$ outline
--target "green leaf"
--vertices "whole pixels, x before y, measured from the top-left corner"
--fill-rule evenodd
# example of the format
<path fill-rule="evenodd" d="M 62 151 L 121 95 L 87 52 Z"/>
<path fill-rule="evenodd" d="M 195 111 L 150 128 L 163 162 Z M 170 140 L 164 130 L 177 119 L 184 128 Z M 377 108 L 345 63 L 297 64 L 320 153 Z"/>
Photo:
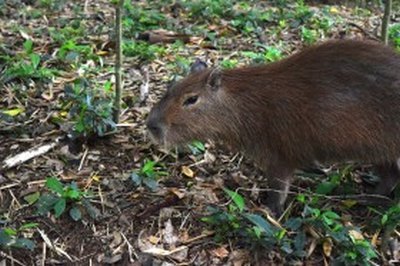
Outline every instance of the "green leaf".
<path fill-rule="evenodd" d="M 35 228 L 40 224 L 36 223 L 25 223 L 27 224 L 23 224 L 19 229 L 19 231 L 25 230 L 28 229 Z"/>
<path fill-rule="evenodd" d="M 205 147 L 203 143 L 200 141 L 194 141 L 190 144 L 195 147 L 199 150 L 203 152 L 205 151 Z"/>
<path fill-rule="evenodd" d="M 91 218 L 97 220 L 101 215 L 100 211 L 89 202 L 90 201 L 84 198 L 82 201 L 82 203 L 88 213 Z"/>
<path fill-rule="evenodd" d="M 82 197 L 82 192 L 78 190 L 71 187 L 68 187 L 64 193 L 63 194 L 64 197 L 69 199 L 78 200 Z"/>
<path fill-rule="evenodd" d="M 323 216 L 334 220 L 339 220 L 340 218 L 340 216 L 336 213 L 332 211 L 327 211 L 323 213 Z"/>
<path fill-rule="evenodd" d="M 40 63 L 40 56 L 38 54 L 34 53 L 32 54 L 30 54 L 31 63 L 34 69 L 37 69 Z"/>
<path fill-rule="evenodd" d="M 316 189 L 316 193 L 324 195 L 330 194 L 337 186 L 337 184 L 330 182 L 323 182 L 319 184 Z"/>
<path fill-rule="evenodd" d="M 294 217 L 296 218 L 291 218 L 287 220 L 285 224 L 284 223 L 285 227 L 286 227 L 292 230 L 292 231 L 296 231 L 302 226 L 303 222 L 301 218 L 299 217 Z"/>
<path fill-rule="evenodd" d="M 32 40 L 26 40 L 23 44 L 24 49 L 27 54 L 30 54 L 33 50 L 33 44 Z"/>
<path fill-rule="evenodd" d="M 151 160 L 147 160 L 142 168 L 141 172 L 146 174 L 147 175 L 154 173 L 154 167 L 156 164 L 156 162 Z"/>
<path fill-rule="evenodd" d="M 20 238 L 16 239 L 12 246 L 22 248 L 28 249 L 32 251 L 35 247 L 35 244 L 32 240 L 24 238 Z"/>
<path fill-rule="evenodd" d="M 223 188 L 224 192 L 228 194 L 233 201 L 239 209 L 241 213 L 244 210 L 245 204 L 244 198 L 239 194 L 236 192 L 230 190 L 226 188 Z"/>
<path fill-rule="evenodd" d="M 245 219 L 246 218 L 252 223 L 257 226 L 264 231 L 267 235 L 268 236 L 272 236 L 274 235 L 274 231 L 272 226 L 262 217 L 260 215 L 252 214 L 244 214 Z"/>
<path fill-rule="evenodd" d="M 12 238 L 8 233 L 6 233 L 5 229 L 1 229 L 3 230 L 0 230 L 0 246 L 6 246 L 11 242 Z"/>
<path fill-rule="evenodd" d="M 131 176 L 130 174 L 130 179 L 131 179 L 135 186 L 140 186 L 142 182 L 142 177 L 135 172 L 132 172 Z"/>
<path fill-rule="evenodd" d="M 148 177 L 149 178 L 144 178 L 143 180 L 143 184 L 147 186 L 150 190 L 155 191 L 157 191 L 158 187 L 158 182 L 154 178 Z"/>
<path fill-rule="evenodd" d="M 298 194 L 296 197 L 297 201 L 299 201 L 299 202 L 304 204 L 306 200 L 306 196 L 303 194 Z"/>
<path fill-rule="evenodd" d="M 56 218 L 60 217 L 65 210 L 66 206 L 66 199 L 64 198 L 60 198 L 55 204 L 53 208 L 54 209 L 55 215 Z"/>
<path fill-rule="evenodd" d="M 306 238 L 305 232 L 303 231 L 302 231 L 298 233 L 294 240 L 294 246 L 296 251 L 303 251 L 305 246 Z"/>
<path fill-rule="evenodd" d="M 38 213 L 41 215 L 47 214 L 53 207 L 56 202 L 58 201 L 59 197 L 58 197 L 53 194 L 45 194 L 41 196 L 40 196 L 39 200 L 35 203 Z"/>
<path fill-rule="evenodd" d="M 1 111 L 2 113 L 13 117 L 18 115 L 24 112 L 25 111 L 24 108 L 12 108 L 14 109 L 4 110 Z"/>
<path fill-rule="evenodd" d="M 74 207 L 70 209 L 69 214 L 71 218 L 75 221 L 77 221 L 81 220 L 82 217 L 81 212 L 78 207 Z"/>
<path fill-rule="evenodd" d="M 384 225 L 385 225 L 388 220 L 388 215 L 386 214 L 384 214 L 381 219 L 381 224 Z"/>
<path fill-rule="evenodd" d="M 51 177 L 52 178 L 47 178 L 46 183 L 46 187 L 50 189 L 52 191 L 61 195 L 62 193 L 63 195 L 64 188 L 63 190 L 63 185 L 57 178 Z"/>
<path fill-rule="evenodd" d="M 17 231 L 11 228 L 5 228 L 3 229 L 6 234 L 10 236 L 14 236 L 17 235 Z"/>
<path fill-rule="evenodd" d="M 31 194 L 26 195 L 24 198 L 25 201 L 30 205 L 34 204 L 39 198 L 40 196 L 40 192 L 36 191 L 38 192 L 35 192 Z"/>
<path fill-rule="evenodd" d="M 110 81 L 106 81 L 104 85 L 104 89 L 107 93 L 108 92 L 112 91 L 112 82 Z"/>
<path fill-rule="evenodd" d="M 257 238 L 261 238 L 261 233 L 263 232 L 260 227 L 256 226 L 253 226 L 253 231 L 255 234 Z"/>

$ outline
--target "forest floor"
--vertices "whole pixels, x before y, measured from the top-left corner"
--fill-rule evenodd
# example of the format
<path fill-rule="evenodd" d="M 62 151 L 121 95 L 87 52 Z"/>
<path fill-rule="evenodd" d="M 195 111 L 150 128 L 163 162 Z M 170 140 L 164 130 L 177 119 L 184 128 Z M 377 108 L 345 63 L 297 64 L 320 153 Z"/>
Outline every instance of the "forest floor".
<path fill-rule="evenodd" d="M 385 208 L 364 205 L 356 193 L 364 191 L 367 182 L 377 182 L 371 166 L 356 163 L 338 164 L 298 172 L 284 215 L 278 219 L 270 216 L 261 199 L 262 189 L 266 184 L 257 168 L 239 154 L 233 154 L 212 143 L 193 143 L 188 149 L 168 152 L 150 142 L 144 124 L 148 112 L 172 81 L 186 75 L 192 61 L 199 58 L 214 66 L 218 65 L 227 68 L 256 63 L 268 63 L 278 60 L 320 40 L 346 38 L 377 39 L 382 13 L 378 7 L 359 8 L 334 5 L 310 5 L 297 1 L 276 4 L 268 1 L 148 1 L 126 3 L 123 20 L 124 46 L 123 77 L 124 81 L 123 104 L 120 122 L 111 134 L 107 129 L 114 126 L 110 119 L 115 53 L 114 8 L 109 1 L 15 0 L 0 2 L 0 265 L 257 265 L 328 265 L 332 263 L 354 265 L 391 263 L 400 263 L 399 232 L 391 229 L 386 251 L 380 250 L 384 228 L 396 227 L 400 212 L 396 207 L 388 209 L 394 201 L 385 198 Z M 55 144 L 51 150 L 10 168 L 3 163 L 6 159 L 33 148 Z M 400 26 L 390 32 L 396 45 L 400 45 Z M 140 100 L 141 89 L 149 86 L 149 97 Z M 392 25 L 400 25 L 400 17 L 393 15 Z"/>

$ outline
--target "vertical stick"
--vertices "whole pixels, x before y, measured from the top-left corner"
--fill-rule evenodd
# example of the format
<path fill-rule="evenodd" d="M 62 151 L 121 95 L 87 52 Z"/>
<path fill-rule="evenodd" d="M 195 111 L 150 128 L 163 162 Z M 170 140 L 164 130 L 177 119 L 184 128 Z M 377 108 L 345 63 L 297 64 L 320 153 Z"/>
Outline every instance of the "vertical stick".
<path fill-rule="evenodd" d="M 116 37 L 116 45 L 115 50 L 116 50 L 115 73 L 115 89 L 114 110 L 113 117 L 115 124 L 119 123 L 120 109 L 121 98 L 122 90 L 122 73 L 121 69 L 122 65 L 122 25 L 121 20 L 124 0 L 120 0 L 116 5 L 115 27 Z"/>
<path fill-rule="evenodd" d="M 392 0 L 386 0 L 385 3 L 384 15 L 382 21 L 382 28 L 381 37 L 382 41 L 386 44 L 388 44 L 388 28 L 390 20 L 390 16 L 392 7 Z"/>

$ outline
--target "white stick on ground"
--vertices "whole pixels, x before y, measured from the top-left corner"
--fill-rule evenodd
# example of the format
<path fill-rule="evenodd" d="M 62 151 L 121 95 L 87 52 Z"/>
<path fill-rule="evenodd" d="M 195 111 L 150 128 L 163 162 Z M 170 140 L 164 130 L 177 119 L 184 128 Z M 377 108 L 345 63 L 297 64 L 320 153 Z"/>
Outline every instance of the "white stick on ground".
<path fill-rule="evenodd" d="M 55 147 L 59 144 L 59 139 L 56 139 L 54 142 L 44 145 L 32 148 L 7 159 L 5 159 L 0 167 L 0 169 L 4 169 L 3 170 L 11 168 L 21 164 L 31 159 L 44 154 L 46 153 Z"/>

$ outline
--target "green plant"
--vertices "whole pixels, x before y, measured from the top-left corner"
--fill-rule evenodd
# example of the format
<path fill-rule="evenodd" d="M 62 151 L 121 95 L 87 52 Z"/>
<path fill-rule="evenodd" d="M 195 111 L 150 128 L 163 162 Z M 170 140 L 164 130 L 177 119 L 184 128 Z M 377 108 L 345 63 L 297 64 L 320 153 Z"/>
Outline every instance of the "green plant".
<path fill-rule="evenodd" d="M 133 171 L 130 177 L 135 186 L 145 185 L 147 187 L 153 191 L 157 190 L 158 188 L 158 184 L 157 179 L 161 177 L 161 176 L 165 176 L 169 173 L 161 169 L 166 168 L 161 164 L 155 161 L 149 160 L 146 159 L 142 167 L 139 171 Z"/>
<path fill-rule="evenodd" d="M 65 85 L 65 90 L 66 102 L 63 104 L 67 107 L 70 106 L 69 115 L 74 124 L 72 133 L 76 136 L 81 136 L 88 137 L 94 135 L 103 136 L 107 131 L 114 130 L 116 126 L 112 119 L 112 113 L 113 109 L 112 102 L 111 83 L 107 82 L 102 88 L 94 87 L 85 79 L 80 79 L 71 84 Z"/>
<path fill-rule="evenodd" d="M 249 34 L 253 32 L 257 32 L 262 31 L 262 29 L 265 25 L 273 20 L 273 10 L 264 10 L 251 5 L 247 3 L 242 2 L 237 4 L 237 8 L 234 13 L 233 18 L 231 21 L 231 25 L 240 31 L 246 34 Z"/>
<path fill-rule="evenodd" d="M 393 43 L 396 48 L 400 51 L 400 23 L 396 23 L 398 24 L 395 24 L 389 28 L 389 38 Z"/>
<path fill-rule="evenodd" d="M 57 54 L 58 57 L 63 60 L 66 60 L 72 63 L 77 63 L 83 60 L 93 59 L 94 60 L 98 60 L 99 56 L 98 56 L 94 53 L 93 48 L 89 45 L 79 45 L 73 40 L 66 40 L 61 46 Z"/>
<path fill-rule="evenodd" d="M 341 188 L 343 192 L 347 193 L 352 191 L 353 182 L 351 181 L 349 177 L 351 172 L 353 168 L 353 165 L 349 164 L 343 168 L 336 171 L 331 172 L 328 176 L 326 180 L 320 181 L 315 190 L 316 193 L 322 195 L 328 195 L 332 194 L 333 191 L 339 187 Z"/>
<path fill-rule="evenodd" d="M 152 8 L 146 9 L 145 7 L 138 5 L 132 5 L 132 1 L 125 1 L 124 6 L 124 10 L 126 11 L 126 15 L 123 18 L 122 24 L 124 29 L 124 35 L 130 36 L 129 33 L 135 33 L 153 29 L 165 28 L 168 29 L 169 19 L 163 13 L 156 9 Z"/>
<path fill-rule="evenodd" d="M 188 145 L 188 146 L 194 156 L 195 155 L 201 154 L 205 152 L 205 148 L 204 144 L 200 141 L 193 141 L 193 142 Z"/>
<path fill-rule="evenodd" d="M 68 184 L 64 184 L 54 177 L 46 178 L 46 187 L 49 191 L 46 193 L 40 194 L 40 192 L 35 192 L 23 198 L 31 205 L 33 204 L 36 206 L 38 214 L 44 215 L 52 211 L 57 219 L 59 217 L 68 210 L 70 216 L 74 221 L 78 221 L 82 219 L 82 209 L 86 210 L 92 218 L 97 219 L 99 211 L 89 202 L 87 198 L 89 194 L 80 190 L 75 182 Z"/>
<path fill-rule="evenodd" d="M 165 54 L 165 48 L 161 46 L 154 44 L 148 44 L 147 42 L 139 41 L 125 41 L 123 44 L 123 51 L 125 56 L 133 56 L 138 57 L 143 60 L 146 60 L 151 61 L 164 54 Z"/>
<path fill-rule="evenodd" d="M 266 61 L 273 62 L 281 59 L 282 57 L 282 53 L 278 48 L 272 47 L 266 47 L 266 48 L 265 52 L 264 57 Z"/>
<path fill-rule="evenodd" d="M 246 208 L 244 198 L 237 193 L 224 188 L 225 193 L 232 199 L 232 203 L 228 204 L 227 209 L 223 210 L 215 208 L 209 208 L 210 215 L 201 219 L 202 221 L 208 223 L 215 232 L 217 241 L 241 241 L 243 244 L 251 246 L 261 246 L 268 249 L 277 249 L 288 259 L 304 258 L 307 254 L 307 244 L 311 242 L 305 232 L 306 228 L 311 228 L 320 237 L 319 241 L 324 242 L 328 241 L 333 246 L 335 251 L 332 255 L 332 260 L 341 265 L 366 265 L 373 259 L 377 257 L 376 251 L 368 240 L 363 238 L 358 228 L 344 225 L 339 215 L 335 212 L 331 210 L 322 210 L 316 207 L 310 207 L 315 204 L 311 196 L 308 203 L 306 195 L 299 195 L 296 199 L 304 205 L 304 209 L 301 217 L 293 217 L 286 220 L 280 228 L 262 216 L 249 212 Z M 399 217 L 393 216 L 394 220 Z"/>
<path fill-rule="evenodd" d="M 39 5 L 40 7 L 49 9 L 54 10 L 62 10 L 67 1 L 65 0 L 39 0 Z"/>
<path fill-rule="evenodd" d="M 345 225 L 343 223 L 340 216 L 335 212 L 331 210 L 322 210 L 307 204 L 304 197 L 299 197 L 296 199 L 305 204 L 301 218 L 293 218 L 297 220 L 290 220 L 284 225 L 288 226 L 288 223 L 295 221 L 298 228 L 306 226 L 311 228 L 321 236 L 322 240 L 331 242 L 336 251 L 333 258 L 333 262 L 340 265 L 342 264 L 347 265 L 369 265 L 371 259 L 377 258 L 377 254 L 374 248 L 370 242 L 362 236 L 359 228 Z M 311 203 L 315 205 L 315 201 Z"/>
<path fill-rule="evenodd" d="M 0 78 L 0 82 L 2 81 L 5 83 L 13 80 L 18 79 L 23 81 L 27 79 L 49 79 L 55 75 L 57 71 L 48 68 L 42 65 L 42 60 L 41 56 L 33 51 L 33 42 L 30 40 L 28 40 L 23 43 L 24 51 L 17 56 L 13 57 L 5 56 L 0 56 L 0 58 L 6 61 L 7 66 L 3 76 Z"/>
<path fill-rule="evenodd" d="M 218 20 L 222 18 L 228 19 L 233 17 L 234 15 L 233 5 L 234 1 L 228 0 L 196 0 L 194 1 L 187 1 L 183 2 L 184 7 L 186 8 L 190 17 L 197 20 L 207 21 L 211 21 Z"/>
<path fill-rule="evenodd" d="M 246 51 L 242 52 L 242 55 L 251 59 L 252 59 L 253 63 L 257 63 L 272 62 L 282 59 L 282 54 L 281 50 L 275 47 L 270 46 L 258 45 L 261 46 L 263 50 L 264 48 L 264 52 L 257 53 L 250 51 Z"/>
<path fill-rule="evenodd" d="M 237 59 L 227 59 L 223 60 L 220 64 L 222 68 L 226 69 L 230 69 L 236 67 L 238 63 L 239 63 Z"/>
<path fill-rule="evenodd" d="M 49 27 L 49 34 L 53 41 L 61 45 L 66 42 L 69 41 L 77 42 L 78 39 L 84 37 L 85 31 L 85 29 L 84 24 L 79 21 L 79 23 L 65 25 L 64 27 L 59 28 Z"/>
<path fill-rule="evenodd" d="M 227 207 L 227 210 L 223 210 L 211 207 L 207 208 L 211 215 L 200 219 L 210 225 L 215 232 L 215 240 L 218 242 L 229 240 L 241 241 L 244 244 L 252 246 L 262 246 L 270 249 L 277 245 L 287 246 L 286 245 L 284 237 L 285 233 L 282 229 L 278 228 L 270 223 L 261 216 L 257 214 L 249 213 L 246 208 L 244 198 L 238 193 L 225 188 L 224 191 L 232 201 Z"/>
<path fill-rule="evenodd" d="M 317 40 L 317 32 L 315 30 L 309 29 L 303 26 L 302 28 L 301 26 L 301 38 L 304 43 L 308 45 L 310 45 L 316 42 Z"/>
<path fill-rule="evenodd" d="M 5 227 L 1 229 L 0 230 L 0 247 L 5 248 L 22 248 L 32 250 L 35 248 L 35 242 L 28 238 L 24 237 L 24 233 L 28 232 L 32 229 L 36 228 L 39 225 L 36 223 L 26 223 L 22 225 L 17 229 L 14 229 L 10 227 Z"/>
<path fill-rule="evenodd" d="M 393 206 L 386 211 L 381 215 L 380 223 L 381 227 L 394 228 L 396 228 L 400 223 L 400 206 L 399 204 L 395 204 L 397 205 Z"/>

